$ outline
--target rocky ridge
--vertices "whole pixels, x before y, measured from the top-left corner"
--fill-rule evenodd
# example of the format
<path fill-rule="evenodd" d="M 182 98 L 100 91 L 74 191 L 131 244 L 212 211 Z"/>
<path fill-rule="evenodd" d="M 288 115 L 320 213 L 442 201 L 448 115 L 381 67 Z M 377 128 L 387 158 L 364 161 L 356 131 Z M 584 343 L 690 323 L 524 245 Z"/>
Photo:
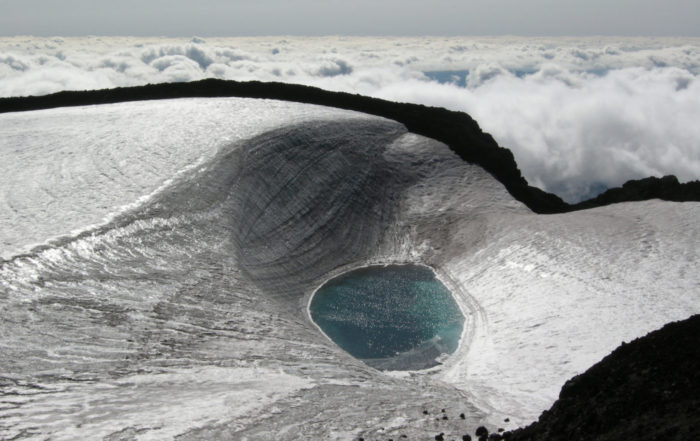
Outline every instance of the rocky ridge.
<path fill-rule="evenodd" d="M 65 91 L 43 96 L 0 98 L 0 113 L 33 110 L 67 106 L 75 106 L 158 99 L 192 97 L 242 97 L 274 99 L 329 106 L 356 111 L 383 117 L 400 122 L 411 132 L 432 138 L 445 143 L 464 160 L 481 166 L 502 183 L 513 197 L 522 202 L 535 212 L 542 214 L 561 213 L 611 204 L 619 202 L 643 200 L 656 198 L 677 201 L 700 201 L 700 181 L 679 184 L 675 177 L 649 178 L 625 183 L 622 188 L 610 189 L 597 197 L 571 206 L 557 196 L 530 185 L 522 175 L 510 150 L 498 145 L 491 135 L 482 131 L 477 122 L 466 113 L 415 104 L 393 102 L 354 94 L 328 91 L 313 87 L 286 83 L 242 82 L 213 79 L 206 79 L 187 83 L 171 83 L 88 91 Z"/>

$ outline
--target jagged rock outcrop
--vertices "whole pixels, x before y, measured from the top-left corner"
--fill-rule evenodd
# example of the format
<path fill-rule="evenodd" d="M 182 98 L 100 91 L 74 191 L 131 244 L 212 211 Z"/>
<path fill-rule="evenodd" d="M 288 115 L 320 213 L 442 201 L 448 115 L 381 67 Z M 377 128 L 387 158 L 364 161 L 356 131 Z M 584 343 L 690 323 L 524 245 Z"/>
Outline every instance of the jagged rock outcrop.
<path fill-rule="evenodd" d="M 664 200 L 681 202 L 686 201 L 696 201 L 700 191 L 700 181 L 693 181 L 683 184 L 679 183 L 677 176 L 669 175 L 661 178 L 649 177 L 643 179 L 626 181 L 622 187 L 613 188 L 608 190 L 594 198 L 572 205 L 573 210 L 591 208 L 620 202 L 645 200 L 657 198 Z"/>
<path fill-rule="evenodd" d="M 697 378 L 700 367 L 700 314 L 686 320 L 668 324 L 661 329 L 621 346 L 584 373 L 569 380 L 563 387 L 558 400 L 549 411 L 545 411 L 536 423 L 508 434 L 507 439 L 511 441 L 544 441 L 683 440 L 700 439 L 700 383 Z"/>

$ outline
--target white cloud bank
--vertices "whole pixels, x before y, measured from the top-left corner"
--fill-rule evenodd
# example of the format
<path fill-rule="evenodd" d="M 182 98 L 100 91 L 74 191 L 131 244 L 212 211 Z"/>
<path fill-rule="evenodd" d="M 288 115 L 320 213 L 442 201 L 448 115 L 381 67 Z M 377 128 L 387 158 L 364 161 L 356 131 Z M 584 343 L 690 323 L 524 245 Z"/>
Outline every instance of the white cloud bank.
<path fill-rule="evenodd" d="M 511 149 L 528 182 L 575 202 L 633 178 L 676 174 L 682 181 L 700 178 L 700 39 L 584 38 L 367 38 L 343 37 L 303 38 L 297 37 L 186 39 L 128 38 L 45 38 L 15 37 L 0 39 L 0 96 L 38 95 L 64 90 L 79 90 L 209 78 L 292 82 L 397 100 L 440 106 L 468 112 L 502 145 Z"/>

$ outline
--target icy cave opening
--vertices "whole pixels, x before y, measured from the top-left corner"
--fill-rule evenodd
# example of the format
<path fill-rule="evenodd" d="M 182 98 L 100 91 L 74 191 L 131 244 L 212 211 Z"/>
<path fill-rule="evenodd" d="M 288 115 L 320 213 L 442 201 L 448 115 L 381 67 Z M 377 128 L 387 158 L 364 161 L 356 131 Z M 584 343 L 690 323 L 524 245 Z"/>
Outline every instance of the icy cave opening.
<path fill-rule="evenodd" d="M 463 328 L 464 318 L 451 293 L 430 268 L 417 264 L 396 265 L 363 267 L 340 275 L 323 284 L 312 296 L 309 306 L 309 311 L 312 319 L 324 333 L 342 349 L 371 366 L 381 370 L 416 370 L 434 367 L 457 349 Z"/>

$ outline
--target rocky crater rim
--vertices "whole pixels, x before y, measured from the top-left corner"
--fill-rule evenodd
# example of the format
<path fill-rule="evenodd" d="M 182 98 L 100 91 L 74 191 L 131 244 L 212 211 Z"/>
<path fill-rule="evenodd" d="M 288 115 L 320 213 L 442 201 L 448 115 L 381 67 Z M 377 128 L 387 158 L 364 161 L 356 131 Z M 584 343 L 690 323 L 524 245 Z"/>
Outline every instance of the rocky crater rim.
<path fill-rule="evenodd" d="M 295 84 L 253 81 L 245 82 L 214 79 L 205 79 L 186 83 L 166 83 L 108 89 L 84 91 L 64 91 L 48 95 L 36 96 L 0 98 L 0 113 L 37 110 L 50 108 L 160 99 L 187 98 L 239 97 L 272 99 L 320 105 L 357 111 L 394 120 L 402 124 L 411 132 L 443 142 L 465 161 L 479 165 L 502 183 L 513 197 L 538 214 L 563 213 L 623 202 L 656 199 L 680 202 L 700 201 L 700 180 L 681 183 L 672 175 L 661 178 L 652 177 L 629 181 L 621 187 L 611 188 L 602 195 L 573 205 L 565 202 L 557 196 L 530 185 L 522 175 L 511 151 L 498 145 L 491 135 L 482 131 L 477 122 L 466 113 L 416 104 L 393 102 L 375 98 L 342 92 L 332 92 L 314 87 Z"/>

